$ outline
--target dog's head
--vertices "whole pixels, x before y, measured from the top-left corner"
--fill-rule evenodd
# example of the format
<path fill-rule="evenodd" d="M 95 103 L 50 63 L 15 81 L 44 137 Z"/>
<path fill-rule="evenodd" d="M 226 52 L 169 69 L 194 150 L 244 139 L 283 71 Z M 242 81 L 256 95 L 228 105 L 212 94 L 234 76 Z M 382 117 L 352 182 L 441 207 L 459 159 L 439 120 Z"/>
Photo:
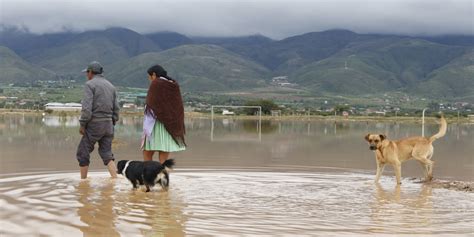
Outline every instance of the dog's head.
<path fill-rule="evenodd" d="M 382 134 L 368 134 L 365 136 L 365 140 L 369 143 L 369 149 L 372 150 L 376 150 L 381 147 L 382 143 L 382 141 L 386 139 L 386 136 Z"/>
<path fill-rule="evenodd" d="M 123 170 L 124 169 L 126 164 L 129 161 L 127 160 L 122 160 L 118 162 L 117 165 L 117 172 L 118 174 L 122 174 Z"/>

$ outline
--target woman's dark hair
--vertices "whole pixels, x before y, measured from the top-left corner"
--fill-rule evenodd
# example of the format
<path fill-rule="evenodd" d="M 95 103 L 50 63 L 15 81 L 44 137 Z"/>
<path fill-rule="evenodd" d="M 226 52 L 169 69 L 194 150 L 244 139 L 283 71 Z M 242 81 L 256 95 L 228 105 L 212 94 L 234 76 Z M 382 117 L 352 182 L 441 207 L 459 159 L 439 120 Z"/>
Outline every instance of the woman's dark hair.
<path fill-rule="evenodd" d="M 153 74 L 154 73 L 155 73 L 157 77 L 162 77 L 166 78 L 170 80 L 174 80 L 172 78 L 167 75 L 167 71 L 161 66 L 159 65 L 155 65 L 151 67 L 147 70 L 148 75 L 152 76 Z"/>

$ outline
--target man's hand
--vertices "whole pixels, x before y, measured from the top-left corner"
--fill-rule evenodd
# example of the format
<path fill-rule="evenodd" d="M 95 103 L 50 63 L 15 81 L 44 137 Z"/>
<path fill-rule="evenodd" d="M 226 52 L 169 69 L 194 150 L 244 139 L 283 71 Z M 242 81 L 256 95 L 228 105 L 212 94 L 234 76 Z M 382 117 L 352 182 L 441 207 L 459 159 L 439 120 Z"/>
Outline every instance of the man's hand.
<path fill-rule="evenodd" d="M 81 135 L 85 135 L 85 127 L 83 127 L 81 126 L 79 130 L 79 132 Z"/>

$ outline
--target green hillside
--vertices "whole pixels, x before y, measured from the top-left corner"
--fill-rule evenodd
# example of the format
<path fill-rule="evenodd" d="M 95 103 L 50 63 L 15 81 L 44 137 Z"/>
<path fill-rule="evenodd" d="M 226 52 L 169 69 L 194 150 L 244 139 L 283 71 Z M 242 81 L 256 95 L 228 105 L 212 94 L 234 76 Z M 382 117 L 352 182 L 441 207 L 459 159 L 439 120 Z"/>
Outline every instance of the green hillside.
<path fill-rule="evenodd" d="M 448 97 L 456 97 L 466 99 L 474 100 L 474 49 L 471 49 L 461 56 L 452 61 L 446 65 L 434 71 L 427 76 L 430 79 L 421 83 L 409 91 L 413 93 L 421 93 L 444 99 Z"/>
<path fill-rule="evenodd" d="M 443 71 L 442 67 L 455 59 L 467 63 L 461 56 L 467 51 L 465 47 L 442 45 L 423 40 L 392 38 L 384 38 L 350 44 L 339 52 L 326 59 L 312 63 L 297 70 L 291 77 L 294 82 L 310 88 L 315 91 L 335 93 L 363 94 L 398 90 L 415 92 L 411 89 L 415 87 L 420 83 L 433 79 L 431 73 L 436 70 Z M 440 81 L 448 81 L 454 78 L 441 77 Z"/>
<path fill-rule="evenodd" d="M 2 71 L 2 80 L 15 82 L 33 78 L 51 78 L 52 73 L 47 73 L 39 67 L 45 68 L 62 78 L 80 79 L 84 77 L 80 72 L 90 61 L 99 60 L 104 66 L 105 72 L 117 86 L 147 87 L 146 69 L 156 63 L 161 64 L 167 68 L 172 77 L 176 78 L 186 91 L 249 91 L 248 88 L 273 88 L 276 92 L 280 88 L 269 85 L 273 76 L 288 76 L 289 82 L 296 83 L 296 87 L 290 87 L 309 96 L 317 96 L 322 94 L 359 96 L 372 93 L 399 92 L 430 98 L 463 99 L 474 101 L 473 36 L 414 37 L 389 35 L 359 34 L 345 30 L 332 30 L 308 33 L 279 40 L 273 40 L 260 35 L 240 37 L 189 37 L 173 32 L 152 33 L 145 35 L 123 28 L 113 28 L 105 30 L 88 31 L 80 33 L 68 32 L 39 35 L 15 31 L 0 32 L 0 44 L 20 53 L 21 58 L 5 48 L 1 49 L 6 56 L 2 65 L 6 65 Z M 42 73 L 31 74 L 34 70 Z"/>
<path fill-rule="evenodd" d="M 25 55 L 26 59 L 31 62 L 42 66 L 58 73 L 59 75 L 76 77 L 81 75 L 80 71 L 91 61 L 97 60 L 103 64 L 105 68 L 110 65 L 117 62 L 145 52 L 159 51 L 159 47 L 149 39 L 135 32 L 126 29 L 118 28 L 113 28 L 103 31 L 93 31 L 87 32 L 77 35 L 65 43 L 52 47 L 33 51 Z"/>
<path fill-rule="evenodd" d="M 0 83 L 13 83 L 30 82 L 38 80 L 55 80 L 57 75 L 40 67 L 31 64 L 22 59 L 16 54 L 11 50 L 5 47 L 0 46 Z"/>
<path fill-rule="evenodd" d="M 111 73 L 107 75 L 111 80 L 121 85 L 141 87 L 147 87 L 148 85 L 146 70 L 154 64 L 160 64 L 168 71 L 169 75 L 179 81 L 182 87 L 188 90 L 195 91 L 205 91 L 228 90 L 264 86 L 265 80 L 269 78 L 270 72 L 265 68 L 257 64 L 244 59 L 237 55 L 218 46 L 206 45 L 187 45 L 156 53 L 146 53 L 121 62 L 116 64 L 111 67 Z"/>

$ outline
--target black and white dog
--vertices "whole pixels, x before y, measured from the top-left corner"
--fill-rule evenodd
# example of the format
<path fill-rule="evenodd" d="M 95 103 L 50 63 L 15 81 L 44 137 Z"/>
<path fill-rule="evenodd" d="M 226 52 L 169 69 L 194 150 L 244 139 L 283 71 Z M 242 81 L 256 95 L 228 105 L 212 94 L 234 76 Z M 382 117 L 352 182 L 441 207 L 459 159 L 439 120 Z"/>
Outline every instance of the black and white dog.
<path fill-rule="evenodd" d="M 121 174 L 127 178 L 132 184 L 134 189 L 138 188 L 138 185 L 146 185 L 146 192 L 149 192 L 152 187 L 157 183 L 160 184 L 163 189 L 167 190 L 169 183 L 169 171 L 171 170 L 175 163 L 173 159 L 168 159 L 162 164 L 156 161 L 142 161 L 122 160 L 118 162 L 117 167 L 117 173 Z"/>

